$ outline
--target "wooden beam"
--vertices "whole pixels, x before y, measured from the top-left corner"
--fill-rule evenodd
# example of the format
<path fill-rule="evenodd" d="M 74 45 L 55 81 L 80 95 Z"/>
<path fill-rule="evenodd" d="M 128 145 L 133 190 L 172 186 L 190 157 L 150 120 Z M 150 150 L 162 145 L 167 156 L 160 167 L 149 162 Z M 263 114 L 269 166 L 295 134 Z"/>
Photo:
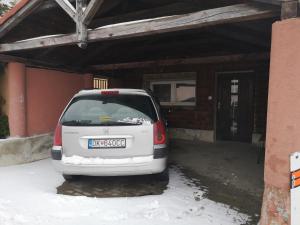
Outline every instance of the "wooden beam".
<path fill-rule="evenodd" d="M 6 34 L 17 25 L 25 18 L 40 6 L 40 4 L 44 1 L 40 0 L 30 0 L 27 4 L 20 9 L 17 13 L 6 21 L 5 22 L 5 23 L 0 26 L 0 38 L 4 36 Z"/>
<path fill-rule="evenodd" d="M 0 54 L 0 62 L 6 62 L 4 63 L 13 62 L 17 62 L 26 64 L 27 66 L 31 66 L 36 67 L 50 69 L 56 69 L 61 71 L 72 72 L 81 72 L 83 71 L 79 68 L 75 67 L 70 67 L 66 65 L 59 64 L 54 62 L 44 61 L 36 59 L 29 59 L 21 57 L 8 55 Z"/>
<path fill-rule="evenodd" d="M 76 11 L 72 4 L 68 1 L 70 0 L 55 0 L 68 15 L 75 21 L 76 21 Z"/>
<path fill-rule="evenodd" d="M 268 40 L 267 36 L 265 35 L 255 33 L 245 29 L 241 29 L 238 27 L 229 27 L 223 28 L 219 27 L 217 28 L 212 30 L 213 34 L 237 41 L 259 47 L 266 48 L 270 47 L 271 41 L 272 40 Z"/>
<path fill-rule="evenodd" d="M 87 0 L 76 0 L 76 10 L 73 6 L 69 1 L 70 0 L 55 0 L 68 15 L 73 19 L 76 24 L 76 29 L 78 40 L 79 41 L 78 46 L 82 48 L 86 48 L 87 46 L 87 41 L 88 35 L 87 26 L 90 22 L 104 1 L 105 0 L 91 0 L 87 6 Z"/>
<path fill-rule="evenodd" d="M 37 54 L 33 57 L 33 59 L 37 59 L 41 60 L 42 59 L 46 56 L 48 55 L 56 49 L 55 46 L 54 48 L 50 48 L 44 49 L 41 53 Z"/>
<path fill-rule="evenodd" d="M 74 61 L 70 64 L 72 65 L 81 67 L 85 67 L 87 63 L 91 60 L 95 58 L 99 58 L 99 55 L 102 54 L 110 49 L 113 45 L 113 43 L 108 43 L 110 44 L 103 44 L 96 47 L 82 54 L 82 57 L 77 59 L 78 60 L 72 60 Z"/>
<path fill-rule="evenodd" d="M 39 9 L 35 12 L 40 13 L 46 10 L 52 10 L 58 7 L 60 7 L 55 1 L 51 0 L 44 0 L 44 2 L 39 8 Z M 111 0 L 109 1 L 105 1 L 105 4 L 103 4 L 103 8 L 101 5 L 101 13 L 106 13 L 112 9 L 113 8 L 117 6 L 120 2 L 124 0 Z M 70 3 L 74 3 L 77 1 L 75 0 L 69 0 Z"/>
<path fill-rule="evenodd" d="M 104 0 L 91 0 L 88 5 L 86 9 L 84 10 L 83 19 L 83 23 L 87 25 L 89 25 L 95 15 L 102 4 L 103 4 Z"/>
<path fill-rule="evenodd" d="M 52 1 L 44 1 L 43 5 L 41 5 L 41 6 L 37 11 L 37 12 L 41 12 L 47 10 L 53 9 L 59 7 L 59 6 L 56 1 L 56 0 L 55 1 L 51 0 Z M 75 2 L 75 0 L 67 0 L 71 3 Z"/>
<path fill-rule="evenodd" d="M 220 56 L 216 56 L 196 58 L 188 58 L 174 59 L 158 60 L 138 62 L 121 63 L 113 64 L 94 65 L 89 67 L 88 70 L 93 71 L 110 71 L 114 70 L 135 69 L 158 67 L 172 66 L 181 65 L 197 65 L 202 64 L 223 63 L 227 62 L 248 61 L 253 61 L 268 60 L 270 56 L 269 53 L 256 53 L 252 54 L 240 54 Z"/>
<path fill-rule="evenodd" d="M 151 18 L 164 16 L 169 15 L 176 15 L 188 13 L 198 11 L 196 10 L 200 8 L 200 6 L 196 4 L 189 4 L 186 2 L 176 2 L 171 4 L 153 8 L 130 12 L 125 14 L 116 15 L 107 17 L 103 17 L 95 19 L 90 23 L 91 27 L 98 27 L 109 24 L 114 24 L 129 21 L 137 20 L 140 18 Z"/>
<path fill-rule="evenodd" d="M 93 30 L 88 31 L 88 42 L 128 38 L 158 34 L 176 31 L 179 31 L 217 25 L 222 24 L 268 18 L 278 16 L 278 12 L 272 8 L 259 6 L 255 4 L 239 4 L 235 5 L 201 11 L 188 14 L 163 17 L 139 21 L 130 22 L 101 27 Z M 67 34 L 65 35 L 59 35 L 48 37 L 41 37 L 12 43 L 0 44 L 0 52 L 5 52 L 21 50 L 41 48 L 76 44 L 79 42 L 75 34 Z"/>
<path fill-rule="evenodd" d="M 282 20 L 286 19 L 295 18 L 298 16 L 298 0 L 290 0 L 288 1 L 282 1 L 281 10 L 281 18 Z"/>
<path fill-rule="evenodd" d="M 78 43 L 77 43 L 79 47 L 85 49 L 87 46 L 88 35 L 87 26 L 83 23 L 84 9 L 85 8 L 87 3 L 86 0 L 76 0 L 76 27 Z"/>
<path fill-rule="evenodd" d="M 283 1 L 285 0 L 252 0 L 255 2 L 263 3 L 268 4 L 280 6 L 282 2 Z"/>
<path fill-rule="evenodd" d="M 155 55 L 155 59 L 156 58 L 164 59 L 181 57 L 186 58 L 190 57 L 196 52 L 211 52 L 214 54 L 221 54 L 225 52 L 222 45 L 225 45 L 228 50 L 234 48 L 236 52 L 245 52 L 248 50 L 246 45 L 239 42 L 228 41 L 220 43 L 220 38 L 211 36 L 210 38 L 205 37 L 203 32 L 203 35 L 197 35 L 196 37 L 181 39 L 183 38 L 170 37 L 162 39 L 153 39 L 145 40 L 141 43 L 142 42 L 132 42 L 125 45 L 121 43 L 121 44 L 114 45 L 107 49 L 100 52 L 84 64 L 86 66 L 96 64 L 103 61 L 110 62 L 116 61 L 119 62 L 144 61 L 151 60 L 147 56 L 151 55 Z M 128 49 L 130 49 L 130 54 L 128 54 Z"/>

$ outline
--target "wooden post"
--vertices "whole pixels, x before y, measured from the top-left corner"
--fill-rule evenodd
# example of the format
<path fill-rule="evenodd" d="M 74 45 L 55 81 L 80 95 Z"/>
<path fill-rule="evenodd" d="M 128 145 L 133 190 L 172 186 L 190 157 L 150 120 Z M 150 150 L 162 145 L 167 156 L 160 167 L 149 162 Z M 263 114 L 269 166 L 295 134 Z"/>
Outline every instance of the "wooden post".
<path fill-rule="evenodd" d="M 79 47 L 85 49 L 87 46 L 88 33 L 87 32 L 87 27 L 84 22 L 83 24 L 84 14 L 84 10 L 86 7 L 86 0 L 76 0 L 76 19 L 77 35 L 79 43 L 78 44 Z"/>
<path fill-rule="evenodd" d="M 104 0 L 91 0 L 89 4 L 87 6 L 87 0 L 76 0 L 76 10 L 69 1 L 70 0 L 55 0 L 68 15 L 73 19 L 76 24 L 76 32 L 78 41 L 78 45 L 79 47 L 84 49 L 87 47 L 88 37 L 88 32 L 87 27 L 93 18 L 100 6 L 103 4 Z"/>

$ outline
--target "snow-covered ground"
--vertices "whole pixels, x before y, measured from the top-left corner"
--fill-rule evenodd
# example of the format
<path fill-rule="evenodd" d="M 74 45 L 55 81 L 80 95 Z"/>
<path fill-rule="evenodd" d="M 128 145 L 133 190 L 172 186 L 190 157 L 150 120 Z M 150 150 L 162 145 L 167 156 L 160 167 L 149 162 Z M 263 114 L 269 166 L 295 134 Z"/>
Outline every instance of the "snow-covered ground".
<path fill-rule="evenodd" d="M 170 174 L 170 182 L 166 191 L 162 195 L 128 198 L 94 198 L 56 195 L 56 187 L 62 184 L 64 180 L 61 176 L 53 170 L 50 160 L 43 160 L 35 163 L 23 165 L 0 168 L 0 225 L 92 225 L 151 225 L 175 225 L 179 224 L 186 225 L 220 225 L 243 224 L 247 221 L 248 216 L 240 213 L 223 204 L 217 203 L 203 197 L 204 193 L 195 186 L 177 169 L 171 169 Z M 200 199 L 196 202 L 195 198 Z"/>
<path fill-rule="evenodd" d="M 0 142 L 3 142 L 9 140 L 8 138 L 2 139 L 0 137 Z"/>

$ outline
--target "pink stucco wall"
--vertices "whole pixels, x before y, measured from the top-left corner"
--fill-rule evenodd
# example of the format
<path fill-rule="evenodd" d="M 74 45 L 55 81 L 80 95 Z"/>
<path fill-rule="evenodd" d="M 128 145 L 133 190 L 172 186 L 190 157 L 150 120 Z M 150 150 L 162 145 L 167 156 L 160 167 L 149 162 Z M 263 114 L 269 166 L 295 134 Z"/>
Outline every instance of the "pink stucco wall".
<path fill-rule="evenodd" d="M 9 62 L 7 69 L 7 95 L 7 109 L 9 118 L 10 136 L 29 136 L 53 132 L 57 123 L 59 117 L 62 111 L 75 93 L 76 93 L 80 90 L 93 87 L 93 75 L 89 74 L 79 74 L 63 72 L 55 70 L 40 69 L 27 67 L 23 63 Z"/>
<path fill-rule="evenodd" d="M 52 132 L 57 124 L 57 121 L 62 111 L 73 95 L 82 89 L 91 87 L 93 77 L 90 75 L 83 75 L 50 70 L 31 68 L 26 68 L 26 86 L 27 108 L 27 134 L 28 136 L 45 133 Z"/>
<path fill-rule="evenodd" d="M 3 113 L 3 114 L 8 115 L 8 77 L 6 72 L 5 74 L 1 75 L 0 76 L 0 95 L 3 99 L 4 100 L 4 104 L 0 106 L 2 107 L 1 108 L 2 112 L 0 112 L 0 114 Z"/>
<path fill-rule="evenodd" d="M 300 151 L 300 28 L 300 19 L 290 19 L 274 23 L 272 31 L 272 44 L 269 89 L 269 101 L 268 110 L 267 131 L 266 155 L 265 168 L 265 186 L 264 201 L 262 211 L 261 225 L 278 225 L 289 224 L 290 211 L 289 176 L 289 158 L 290 154 L 296 151 Z"/>

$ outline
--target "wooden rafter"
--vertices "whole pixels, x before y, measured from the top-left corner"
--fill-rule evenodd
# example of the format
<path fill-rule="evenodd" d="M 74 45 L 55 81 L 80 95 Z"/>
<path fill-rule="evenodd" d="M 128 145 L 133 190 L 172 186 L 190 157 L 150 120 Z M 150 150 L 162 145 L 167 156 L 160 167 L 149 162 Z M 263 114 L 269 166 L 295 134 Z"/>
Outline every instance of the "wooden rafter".
<path fill-rule="evenodd" d="M 87 25 L 89 25 L 95 15 L 102 4 L 103 4 L 104 0 L 91 0 L 88 5 L 86 9 L 84 10 L 83 19 L 83 23 Z"/>
<path fill-rule="evenodd" d="M 282 2 L 282 1 L 286 1 L 284 0 L 255 0 L 253 1 L 267 4 L 277 5 L 280 6 Z"/>
<path fill-rule="evenodd" d="M 16 12 L 14 16 L 8 19 L 5 23 L 0 26 L 0 38 L 4 36 L 6 34 L 12 29 L 16 26 L 25 18 L 32 12 L 40 6 L 43 1 L 41 0 L 30 0 L 30 1 L 17 12 Z"/>
<path fill-rule="evenodd" d="M 91 30 L 88 31 L 88 42 L 136 37 L 184 30 L 204 27 L 221 24 L 253 20 L 268 18 L 272 18 L 279 15 L 277 14 L 280 13 L 273 8 L 259 6 L 255 4 L 239 4 L 235 5 L 212 9 L 181 15 L 163 17 L 139 21 L 135 21 L 127 23 L 116 24 L 111 26 L 106 26 Z M 66 34 L 64 35 L 57 35 L 49 37 L 41 37 L 12 43 L 0 44 L 0 52 L 5 52 L 21 50 L 32 49 L 78 44 L 79 41 L 76 34 Z"/>
<path fill-rule="evenodd" d="M 253 1 L 267 4 L 271 4 L 274 5 L 281 6 L 281 18 L 282 20 L 296 17 L 300 14 L 300 10 L 299 6 L 300 2 L 299 0 L 255 0 Z"/>
<path fill-rule="evenodd" d="M 28 66 L 30 66 L 49 69 L 57 69 L 61 71 L 72 72 L 81 72 L 79 68 L 75 67 L 71 67 L 67 65 L 59 64 L 57 62 L 53 62 L 45 61 L 37 59 L 30 59 L 16 56 L 12 56 L 8 55 L 0 54 L 0 61 L 3 62 L 11 62 L 11 61 L 23 63 L 27 65 Z"/>
<path fill-rule="evenodd" d="M 73 61 L 71 65 L 82 67 L 86 66 L 87 63 L 91 60 L 95 58 L 97 58 L 98 55 L 106 51 L 111 48 L 112 48 L 113 44 L 114 43 L 109 43 L 111 44 L 100 45 L 96 47 L 91 50 L 86 52 L 87 53 L 82 54 L 82 57 L 79 59 Z"/>
<path fill-rule="evenodd" d="M 55 0 L 66 13 L 75 21 L 76 21 L 76 10 L 73 6 L 69 1 L 70 0 Z"/>
<path fill-rule="evenodd" d="M 81 48 L 85 48 L 87 47 L 87 43 L 88 35 L 87 27 L 83 22 L 84 8 L 86 8 L 86 0 L 76 0 L 76 26 L 77 38 L 79 42 L 78 45 Z"/>
<path fill-rule="evenodd" d="M 255 60 L 253 61 L 268 60 L 270 56 L 269 53 L 254 53 L 252 54 L 240 54 L 220 56 L 215 56 L 195 58 L 168 59 L 164 60 L 157 60 L 138 62 L 121 63 L 113 64 L 94 65 L 89 67 L 88 70 L 93 71 L 110 71 L 114 70 L 135 69 L 158 67 L 168 66 L 181 65 L 206 64 L 217 63 L 234 62 L 243 60 L 248 61 Z"/>
<path fill-rule="evenodd" d="M 239 29 L 239 27 L 227 27 L 225 28 L 221 27 L 217 27 L 219 28 L 213 30 L 212 33 L 216 35 L 234 40 L 241 41 L 239 42 L 250 44 L 254 46 L 265 48 L 271 47 L 270 46 L 270 39 L 268 43 L 268 40 L 266 36 L 267 35 L 257 35 L 257 33 L 250 32 L 244 29 Z M 266 30 L 266 32 L 270 32 L 270 30 Z"/>
<path fill-rule="evenodd" d="M 187 4 L 189 3 L 182 1 L 184 2 L 175 2 L 170 4 L 157 7 L 149 9 L 145 9 L 137 11 L 130 12 L 123 14 L 100 18 L 96 18 L 90 23 L 91 27 L 99 27 L 104 25 L 111 24 L 113 21 L 114 24 L 122 22 L 137 20 L 139 18 L 152 18 L 169 15 L 175 15 L 187 13 L 192 12 L 199 10 L 201 6 L 200 6 L 193 4 Z"/>

